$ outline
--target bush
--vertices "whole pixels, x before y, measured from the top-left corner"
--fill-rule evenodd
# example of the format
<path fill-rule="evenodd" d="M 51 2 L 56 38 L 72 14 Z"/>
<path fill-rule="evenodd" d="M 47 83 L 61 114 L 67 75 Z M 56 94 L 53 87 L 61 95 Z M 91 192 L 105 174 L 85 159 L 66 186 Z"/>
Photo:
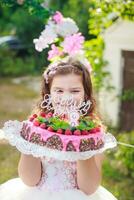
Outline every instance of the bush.
<path fill-rule="evenodd" d="M 121 171 L 127 175 L 133 178 L 134 178 L 134 148 L 128 147 L 121 145 L 119 145 L 118 150 L 114 155 L 116 160 L 117 159 L 120 163 L 120 166 L 124 166 L 120 168 Z M 131 144 L 134 145 L 134 131 L 130 132 L 124 133 L 120 133 L 117 138 L 118 141 Z"/>
<path fill-rule="evenodd" d="M 0 76 L 17 76 L 29 74 L 33 74 L 35 70 L 35 61 L 33 57 L 31 56 L 23 58 L 18 57 L 14 54 L 16 53 L 9 50 L 6 48 L 0 50 L 0 61 L 1 59 L 0 68 Z"/>

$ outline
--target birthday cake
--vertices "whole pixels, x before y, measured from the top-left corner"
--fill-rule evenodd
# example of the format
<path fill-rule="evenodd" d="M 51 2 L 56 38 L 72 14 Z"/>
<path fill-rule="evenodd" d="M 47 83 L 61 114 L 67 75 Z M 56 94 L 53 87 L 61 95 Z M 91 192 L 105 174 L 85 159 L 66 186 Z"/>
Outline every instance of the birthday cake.
<path fill-rule="evenodd" d="M 79 123 L 77 126 L 73 127 L 69 124 L 66 118 L 57 116 L 53 116 L 52 112 L 46 113 L 42 112 L 39 114 L 34 114 L 30 116 L 28 120 L 23 122 L 22 128 L 21 131 L 21 136 L 26 140 L 32 143 L 47 147 L 47 148 L 56 149 L 60 151 L 66 151 L 83 152 L 91 150 L 96 150 L 102 148 L 104 144 L 104 130 L 97 120 L 94 117 L 94 120 L 91 116 L 87 116 L 85 117 L 81 116 L 79 119 Z"/>

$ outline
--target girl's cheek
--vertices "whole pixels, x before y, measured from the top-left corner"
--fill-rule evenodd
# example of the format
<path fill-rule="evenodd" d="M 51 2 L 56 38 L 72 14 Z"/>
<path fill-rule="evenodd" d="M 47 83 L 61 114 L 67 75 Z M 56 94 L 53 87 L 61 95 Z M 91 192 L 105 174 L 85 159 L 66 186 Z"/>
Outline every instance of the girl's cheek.
<path fill-rule="evenodd" d="M 79 96 L 75 98 L 76 104 L 77 106 L 83 102 L 84 100 L 84 98 L 80 96 Z"/>
<path fill-rule="evenodd" d="M 84 95 L 81 93 L 77 93 L 79 94 L 75 94 L 75 99 L 78 101 L 83 101 L 84 99 Z"/>

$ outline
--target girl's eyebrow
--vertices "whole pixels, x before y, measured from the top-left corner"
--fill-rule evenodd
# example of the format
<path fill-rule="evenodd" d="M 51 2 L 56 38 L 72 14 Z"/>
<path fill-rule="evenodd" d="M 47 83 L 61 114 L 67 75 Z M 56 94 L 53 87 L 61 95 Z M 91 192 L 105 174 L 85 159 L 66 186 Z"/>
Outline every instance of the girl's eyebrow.
<path fill-rule="evenodd" d="M 71 87 L 73 88 L 69 88 L 72 89 L 82 89 L 79 87 Z M 63 89 L 65 88 L 58 87 L 54 87 L 54 89 Z"/>
<path fill-rule="evenodd" d="M 81 89 L 81 87 L 73 87 L 70 89 Z"/>

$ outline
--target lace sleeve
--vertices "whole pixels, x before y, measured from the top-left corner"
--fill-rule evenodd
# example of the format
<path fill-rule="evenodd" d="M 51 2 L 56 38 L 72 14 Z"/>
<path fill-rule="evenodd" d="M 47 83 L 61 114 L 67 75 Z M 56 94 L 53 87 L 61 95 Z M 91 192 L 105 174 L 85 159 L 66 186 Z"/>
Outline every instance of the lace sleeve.
<path fill-rule="evenodd" d="M 21 137 L 20 132 L 22 128 L 22 125 L 24 121 L 22 122 L 16 121 L 18 120 L 12 121 L 11 120 L 6 122 L 5 122 L 4 126 L 2 130 L 4 131 L 4 135 L 5 139 L 7 139 L 12 146 L 16 146 L 17 149 L 21 152 L 25 154 L 30 154 L 36 157 L 45 157 L 43 156 L 51 157 L 56 158 L 54 159 L 73 161 L 76 161 L 80 159 L 84 160 L 89 158 L 95 155 L 96 154 L 102 153 L 104 151 L 110 148 L 114 148 L 117 144 L 117 142 L 114 136 L 110 133 L 106 133 L 104 137 L 104 146 L 101 148 L 97 150 L 92 150 L 84 152 L 70 152 L 55 150 L 48 148 L 44 146 L 40 146 L 40 145 L 29 142 L 25 140 Z"/>

